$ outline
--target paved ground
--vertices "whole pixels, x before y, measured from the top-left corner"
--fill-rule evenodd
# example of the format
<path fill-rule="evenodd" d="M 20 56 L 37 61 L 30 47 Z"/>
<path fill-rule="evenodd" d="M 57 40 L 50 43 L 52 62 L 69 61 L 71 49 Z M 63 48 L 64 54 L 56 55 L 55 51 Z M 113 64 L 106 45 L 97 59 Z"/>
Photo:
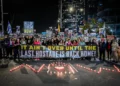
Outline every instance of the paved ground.
<path fill-rule="evenodd" d="M 96 62 L 82 61 L 78 60 L 80 61 L 37 61 L 33 62 L 29 61 L 24 62 L 24 61 L 17 63 L 19 62 L 10 61 L 8 67 L 9 68 L 0 68 L 0 86 L 120 86 L 120 74 L 119 70 L 116 69 L 119 67 L 114 68 L 113 65 L 101 62 Z M 20 65 L 21 68 L 19 68 L 17 69 L 12 71 L 13 68 Z M 10 71 L 11 69 L 11 73 Z"/>

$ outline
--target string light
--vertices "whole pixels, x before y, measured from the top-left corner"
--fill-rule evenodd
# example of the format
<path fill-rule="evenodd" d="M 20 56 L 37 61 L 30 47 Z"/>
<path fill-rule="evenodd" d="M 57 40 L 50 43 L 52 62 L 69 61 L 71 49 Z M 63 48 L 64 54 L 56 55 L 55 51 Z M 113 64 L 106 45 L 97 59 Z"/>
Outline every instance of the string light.
<path fill-rule="evenodd" d="M 26 63 L 26 67 L 30 68 L 32 71 L 37 72 L 34 68 L 27 64 Z"/>
<path fill-rule="evenodd" d="M 14 71 L 23 67 L 24 67 L 24 64 L 23 64 L 21 65 L 20 65 L 11 69 L 10 68 L 10 72 Z"/>
<path fill-rule="evenodd" d="M 38 70 L 37 73 L 38 73 L 42 70 L 45 65 L 44 63 Z"/>
<path fill-rule="evenodd" d="M 113 65 L 114 67 L 117 71 L 118 72 L 120 72 L 120 70 L 117 66 Z"/>
<path fill-rule="evenodd" d="M 75 65 L 80 68 L 84 68 L 86 70 L 91 71 L 95 73 L 100 74 L 102 71 L 103 70 L 111 72 L 119 72 L 120 74 L 120 70 L 117 66 L 113 65 L 116 70 L 116 71 L 113 69 L 104 68 L 100 67 L 98 71 L 96 70 L 90 69 L 92 68 L 87 67 L 77 64 Z M 65 66 L 63 67 L 58 68 L 60 67 L 57 68 L 59 69 L 64 69 L 64 67 L 67 66 L 69 66 L 67 67 L 71 70 L 67 73 L 72 74 L 70 73 L 74 74 L 75 74 L 75 73 L 74 69 L 71 65 L 60 62 L 54 62 L 50 64 L 49 64 L 47 68 L 48 68 L 47 74 L 48 72 L 49 74 L 51 64 L 53 66 L 58 65 L 60 65 Z M 27 67 L 31 69 L 33 71 L 37 73 L 38 73 L 42 70 L 45 65 L 45 64 L 42 65 L 38 70 L 38 71 L 31 66 L 27 64 L 26 65 L 22 64 L 18 66 L 11 69 L 10 68 L 10 72 L 14 71 L 21 68 L 26 66 Z M 54 73 L 55 75 L 56 72 L 50 72 L 52 75 Z M 67 74 L 66 70 L 64 73 Z M 57 73 L 59 73 L 58 76 L 60 74 L 58 71 Z"/>
<path fill-rule="evenodd" d="M 99 74 L 103 71 L 101 70 L 105 70 L 110 72 L 114 72 L 116 71 L 111 69 L 105 68 L 100 67 L 98 71 L 96 70 L 94 70 L 90 68 L 80 65 L 77 64 L 76 66 L 82 68 L 83 68 L 89 71 L 92 71 Z M 120 72 L 120 69 L 116 66 L 114 64 L 114 68 L 118 71 L 116 72 Z"/>

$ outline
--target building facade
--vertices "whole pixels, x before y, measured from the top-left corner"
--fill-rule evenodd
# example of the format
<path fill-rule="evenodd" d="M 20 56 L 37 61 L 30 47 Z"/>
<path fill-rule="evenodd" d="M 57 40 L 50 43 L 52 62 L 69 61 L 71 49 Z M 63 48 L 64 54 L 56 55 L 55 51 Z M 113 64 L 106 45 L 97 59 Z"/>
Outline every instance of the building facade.
<path fill-rule="evenodd" d="M 58 21 L 59 19 L 62 23 L 62 28 L 66 28 L 73 29 L 77 28 L 79 25 L 83 25 L 83 21 L 85 18 L 85 2 L 84 1 L 86 0 L 62 0 L 62 2 L 61 4 L 61 0 L 60 0 L 59 5 L 60 3 L 59 8 L 59 16 Z M 62 5 L 62 8 L 61 6 Z"/>
<path fill-rule="evenodd" d="M 74 29 L 78 27 L 79 26 L 84 24 L 84 21 L 88 21 L 89 17 L 90 18 L 96 17 L 96 15 L 98 11 L 98 6 L 99 8 L 100 10 L 100 6 L 97 5 L 99 4 L 99 0 L 60 0 L 59 3 L 59 19 L 58 17 L 59 22 L 62 22 L 62 28 L 70 28 L 70 29 L 74 28 Z"/>
<path fill-rule="evenodd" d="M 109 0 L 104 0 L 103 2 L 102 0 L 103 7 L 104 8 L 97 13 L 98 18 L 101 18 L 106 24 L 106 29 L 107 29 L 114 35 L 118 37 L 120 37 L 119 32 L 120 34 L 120 6 L 117 2 L 117 0 L 111 0 L 107 1 Z"/>

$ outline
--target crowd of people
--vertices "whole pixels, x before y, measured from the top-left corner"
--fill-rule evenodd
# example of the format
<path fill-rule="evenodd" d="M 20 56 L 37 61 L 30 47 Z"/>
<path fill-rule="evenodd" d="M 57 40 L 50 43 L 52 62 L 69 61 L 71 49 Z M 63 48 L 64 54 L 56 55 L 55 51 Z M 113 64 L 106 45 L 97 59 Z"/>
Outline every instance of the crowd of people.
<path fill-rule="evenodd" d="M 1 54 L 0 58 L 7 58 L 14 57 L 14 60 L 16 60 L 16 58 L 20 59 L 20 52 L 19 54 L 20 49 L 20 45 L 41 45 L 46 46 L 50 45 L 57 46 L 55 45 L 71 46 L 79 46 L 92 45 L 96 45 L 98 50 L 97 52 L 97 56 L 95 56 L 101 60 L 106 60 L 106 59 L 110 60 L 112 59 L 116 62 L 118 62 L 120 57 L 120 41 L 115 40 L 117 39 L 111 40 L 107 39 L 109 40 L 106 41 L 102 39 L 103 40 L 97 41 L 96 40 L 96 39 L 89 40 L 89 42 L 85 42 L 84 38 L 79 37 L 76 39 L 72 40 L 68 38 L 64 39 L 61 38 L 56 36 L 55 37 L 42 39 L 40 37 L 36 37 L 29 35 L 31 36 L 23 36 L 18 38 L 12 37 L 10 37 L 6 35 L 3 40 L 0 40 L 0 56 Z"/>

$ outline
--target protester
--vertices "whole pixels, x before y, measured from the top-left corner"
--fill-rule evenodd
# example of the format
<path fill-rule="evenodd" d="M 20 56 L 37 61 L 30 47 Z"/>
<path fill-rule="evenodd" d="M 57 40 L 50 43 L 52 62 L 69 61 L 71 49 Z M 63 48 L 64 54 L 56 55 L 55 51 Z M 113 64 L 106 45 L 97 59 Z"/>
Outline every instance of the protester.
<path fill-rule="evenodd" d="M 42 42 L 43 47 L 44 46 L 46 46 L 47 45 L 44 39 Z"/>
<path fill-rule="evenodd" d="M 59 41 L 57 37 L 55 37 L 54 40 L 54 45 L 59 45 Z"/>
<path fill-rule="evenodd" d="M 7 52 L 8 51 L 7 55 L 8 57 L 12 57 L 12 54 L 13 42 L 11 37 L 8 43 L 8 47 L 7 50 L 8 48 Z"/>
<path fill-rule="evenodd" d="M 110 58 L 112 50 L 111 41 L 109 40 L 107 40 L 106 47 L 107 53 L 107 57 L 109 61 L 110 59 Z"/>
<path fill-rule="evenodd" d="M 9 40 L 10 40 L 8 36 L 6 34 L 4 41 L 4 47 L 5 49 L 4 54 L 7 59 L 8 59 L 9 51 L 8 52 L 9 44 Z"/>
<path fill-rule="evenodd" d="M 64 41 L 62 39 L 59 43 L 59 45 L 63 45 L 64 47 Z"/>
<path fill-rule="evenodd" d="M 78 46 L 78 44 L 77 40 L 73 40 L 73 44 L 71 45 L 75 46 Z"/>
<path fill-rule="evenodd" d="M 26 35 L 24 36 L 20 36 L 20 37 L 18 36 L 14 37 L 14 36 L 12 37 L 11 35 L 11 38 L 7 36 L 5 36 L 4 40 L 0 42 L 1 43 L 0 52 L 1 54 L 1 48 L 3 52 L 2 51 L 2 56 L 8 58 L 8 57 L 13 55 L 15 60 L 18 56 L 19 57 L 20 44 L 23 45 L 43 45 L 45 47 L 50 45 L 51 46 L 59 46 L 57 45 L 63 46 L 87 46 L 85 45 L 92 46 L 96 46 L 97 48 L 96 47 L 97 51 L 96 49 L 97 52 L 93 54 L 96 54 L 96 58 L 97 57 L 101 60 L 106 60 L 105 57 L 105 52 L 107 52 L 107 54 L 106 54 L 109 61 L 111 58 L 112 57 L 116 57 L 114 58 L 113 58 L 116 62 L 118 60 L 118 56 L 116 55 L 120 54 L 117 52 L 119 52 L 118 47 L 117 49 L 119 43 L 120 43 L 119 41 L 115 43 L 114 41 L 113 43 L 109 40 L 107 40 L 106 44 L 104 39 L 103 41 L 103 39 L 98 42 L 97 42 L 95 38 L 94 39 L 90 37 L 88 37 L 89 43 L 88 40 L 87 42 L 85 38 L 81 36 L 77 37 L 72 37 L 72 36 L 68 38 L 69 37 L 64 37 L 64 35 L 61 39 L 61 36 L 57 35 L 52 36 L 51 38 L 49 37 L 42 39 L 43 38 L 36 36 Z M 77 50 L 77 47 L 73 47 L 75 48 L 72 50 Z M 14 54 L 10 53 L 14 50 Z"/>
<path fill-rule="evenodd" d="M 99 48 L 100 60 L 106 61 L 105 60 L 105 56 L 106 44 L 104 39 L 102 39 L 100 43 L 99 41 Z"/>
<path fill-rule="evenodd" d="M 85 46 L 86 45 L 84 40 L 82 38 L 81 41 L 79 43 L 80 46 Z"/>
<path fill-rule="evenodd" d="M 18 39 L 16 39 L 14 46 L 14 59 L 15 61 L 17 57 L 18 59 L 19 61 L 20 59 L 20 51 L 19 53 L 20 47 L 20 40 Z"/>
<path fill-rule="evenodd" d="M 68 41 L 67 40 L 65 44 L 68 46 L 72 46 L 71 40 L 69 38 Z"/>
<path fill-rule="evenodd" d="M 29 36 L 27 41 L 28 43 L 26 44 L 32 45 L 33 44 L 33 40 L 32 36 Z"/>
<path fill-rule="evenodd" d="M 41 40 L 35 39 L 34 41 L 34 45 L 40 45 L 41 44 L 40 41 Z"/>
<path fill-rule="evenodd" d="M 24 38 L 21 39 L 21 44 L 24 45 L 26 44 L 26 42 Z"/>
<path fill-rule="evenodd" d="M 119 46 L 116 40 L 113 40 L 112 47 L 112 53 L 111 57 L 113 57 L 114 61 L 117 62 L 117 57 L 118 59 L 117 54 L 117 49 Z"/>

